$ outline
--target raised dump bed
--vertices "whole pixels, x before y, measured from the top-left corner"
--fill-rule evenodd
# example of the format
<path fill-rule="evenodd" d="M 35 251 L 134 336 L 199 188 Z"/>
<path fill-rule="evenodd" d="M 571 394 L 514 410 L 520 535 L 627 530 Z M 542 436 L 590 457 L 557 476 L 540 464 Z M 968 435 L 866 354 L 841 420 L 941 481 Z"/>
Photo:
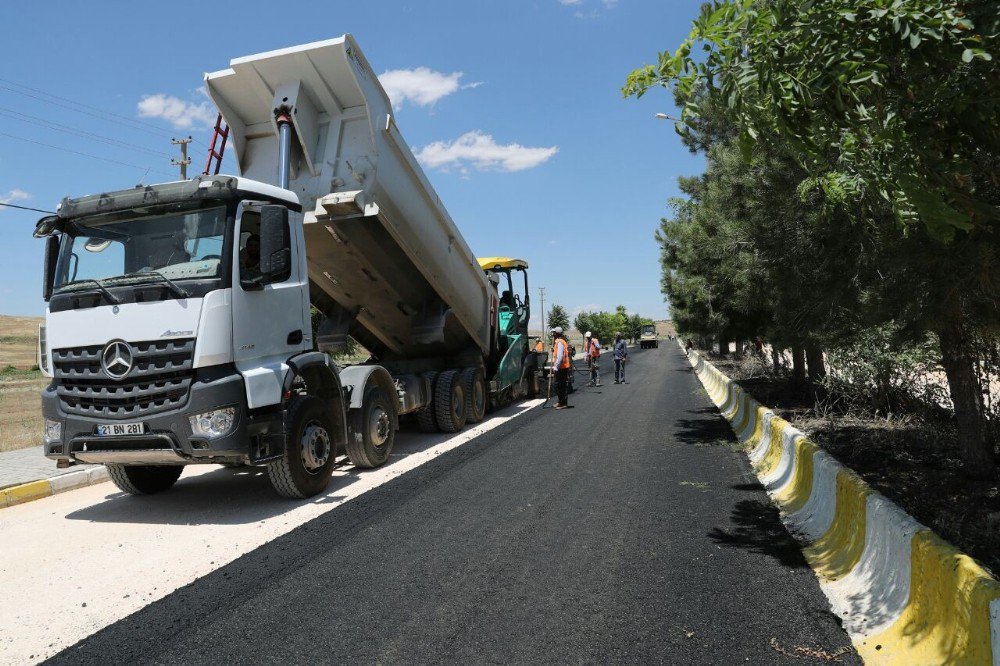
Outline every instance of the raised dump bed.
<path fill-rule="evenodd" d="M 229 69 L 205 75 L 208 92 L 227 122 L 242 176 L 269 183 L 278 182 L 278 129 L 273 109 L 287 107 L 294 127 L 289 184 L 303 206 L 312 303 L 328 317 L 320 336 L 321 347 L 334 347 L 350 333 L 383 363 L 440 356 L 454 357 L 475 351 L 477 355 L 489 356 L 491 341 L 491 317 L 496 315 L 495 291 L 395 125 L 391 103 L 353 38 L 346 34 L 340 38 L 234 59 Z"/>

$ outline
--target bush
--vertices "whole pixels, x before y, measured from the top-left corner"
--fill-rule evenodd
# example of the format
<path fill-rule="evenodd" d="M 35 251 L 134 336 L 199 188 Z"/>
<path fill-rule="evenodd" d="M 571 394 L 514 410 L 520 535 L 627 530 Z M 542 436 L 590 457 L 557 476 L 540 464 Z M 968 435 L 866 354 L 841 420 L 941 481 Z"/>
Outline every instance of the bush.
<path fill-rule="evenodd" d="M 950 406 L 947 382 L 941 367 L 937 341 L 930 335 L 919 341 L 900 342 L 898 332 L 889 326 L 862 330 L 850 343 L 827 349 L 830 373 L 820 382 L 830 394 L 838 397 L 846 407 L 882 415 L 907 411 L 920 412 L 935 411 Z"/>

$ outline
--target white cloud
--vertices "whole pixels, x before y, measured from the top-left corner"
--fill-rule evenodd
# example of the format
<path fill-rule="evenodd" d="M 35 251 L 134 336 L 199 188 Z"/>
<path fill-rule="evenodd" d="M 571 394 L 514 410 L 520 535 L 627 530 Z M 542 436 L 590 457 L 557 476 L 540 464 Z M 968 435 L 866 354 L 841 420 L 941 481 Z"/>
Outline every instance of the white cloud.
<path fill-rule="evenodd" d="M 151 95 L 143 96 L 137 105 L 140 117 L 146 117 L 161 118 L 168 121 L 177 129 L 186 129 L 195 126 L 211 126 L 216 120 L 217 112 L 214 106 L 209 102 L 187 102 L 173 96 L 158 93 Z"/>
<path fill-rule="evenodd" d="M 600 15 L 600 13 L 597 9 L 593 9 L 587 12 L 578 11 L 574 13 L 575 18 L 582 19 L 597 19 Z"/>
<path fill-rule="evenodd" d="M 0 204 L 5 204 L 30 199 L 32 195 L 25 191 L 16 188 L 10 190 L 6 193 L 0 195 Z M 7 206 L 0 206 L 0 211 L 4 210 Z"/>
<path fill-rule="evenodd" d="M 465 133 L 454 141 L 437 141 L 423 147 L 416 155 L 418 160 L 429 168 L 439 168 L 458 167 L 462 173 L 467 173 L 467 167 L 471 166 L 479 171 L 496 170 L 512 172 L 532 168 L 543 164 L 558 152 L 558 147 L 528 147 L 514 143 L 503 145 L 496 142 L 493 137 L 477 130 Z"/>
<path fill-rule="evenodd" d="M 602 0 L 602 3 L 606 9 L 612 9 L 616 7 L 618 3 L 618 0 Z"/>
<path fill-rule="evenodd" d="M 570 319 L 573 320 L 577 316 L 583 312 L 599 312 L 604 310 L 600 304 L 590 303 L 589 304 L 579 305 L 573 308 L 570 313 Z"/>
<path fill-rule="evenodd" d="M 378 77 L 394 108 L 399 109 L 405 101 L 420 107 L 432 105 L 442 98 L 459 90 L 479 87 L 484 82 L 475 82 L 461 85 L 462 72 L 454 72 L 447 74 L 424 67 L 412 69 L 387 70 Z"/>
<path fill-rule="evenodd" d="M 559 3 L 565 5 L 575 5 L 580 4 L 582 0 L 559 0 Z"/>

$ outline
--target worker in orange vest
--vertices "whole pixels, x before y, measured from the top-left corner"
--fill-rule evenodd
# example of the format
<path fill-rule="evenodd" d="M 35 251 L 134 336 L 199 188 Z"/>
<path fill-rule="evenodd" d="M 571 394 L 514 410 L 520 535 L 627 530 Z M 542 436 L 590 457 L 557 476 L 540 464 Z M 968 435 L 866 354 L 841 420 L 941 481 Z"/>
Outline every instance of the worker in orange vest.
<path fill-rule="evenodd" d="M 572 361 L 568 344 L 561 327 L 554 327 L 551 332 L 553 337 L 553 349 L 554 357 L 552 366 L 555 372 L 556 387 L 558 399 L 555 409 L 563 409 L 571 407 L 568 403 L 568 390 L 569 376 L 572 366 Z"/>
<path fill-rule="evenodd" d="M 593 387 L 600 387 L 599 363 L 602 349 L 598 339 L 596 337 L 592 337 L 589 344 L 587 354 L 590 367 L 591 377 L 589 385 Z"/>

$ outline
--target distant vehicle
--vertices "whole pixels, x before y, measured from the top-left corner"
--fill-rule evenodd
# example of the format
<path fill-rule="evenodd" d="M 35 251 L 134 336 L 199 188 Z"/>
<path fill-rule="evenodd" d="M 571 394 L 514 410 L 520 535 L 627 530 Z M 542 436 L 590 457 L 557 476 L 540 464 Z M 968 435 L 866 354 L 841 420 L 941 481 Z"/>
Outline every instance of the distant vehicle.
<path fill-rule="evenodd" d="M 644 349 L 649 348 L 658 348 L 658 337 L 656 332 L 656 328 L 654 324 L 649 324 L 642 327 L 640 338 L 640 348 Z"/>

